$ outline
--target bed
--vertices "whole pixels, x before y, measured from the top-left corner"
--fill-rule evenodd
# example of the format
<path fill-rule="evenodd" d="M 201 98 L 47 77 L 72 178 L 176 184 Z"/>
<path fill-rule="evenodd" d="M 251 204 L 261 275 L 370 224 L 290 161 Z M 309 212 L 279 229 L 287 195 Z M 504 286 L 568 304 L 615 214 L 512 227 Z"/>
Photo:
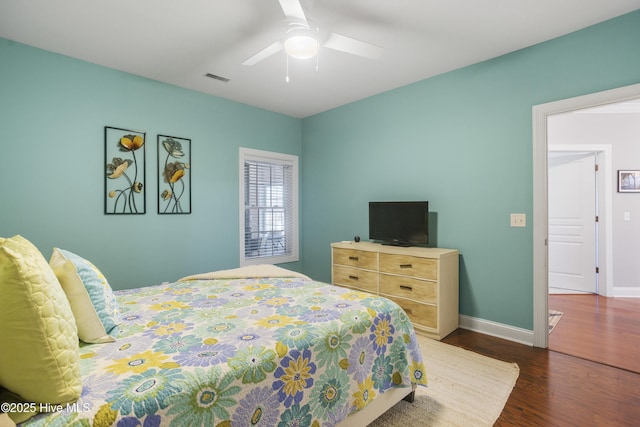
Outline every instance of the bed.
<path fill-rule="evenodd" d="M 195 275 L 170 283 L 114 292 L 119 321 L 104 342 L 79 344 L 78 351 L 82 390 L 79 399 L 71 404 L 40 408 L 52 410 L 36 415 L 19 425 L 34 426 L 91 425 L 96 426 L 261 426 L 364 426 L 403 398 L 411 399 L 414 389 L 427 383 L 422 357 L 413 328 L 406 314 L 398 305 L 387 299 L 314 281 L 303 275 L 273 266 L 260 266 Z"/>

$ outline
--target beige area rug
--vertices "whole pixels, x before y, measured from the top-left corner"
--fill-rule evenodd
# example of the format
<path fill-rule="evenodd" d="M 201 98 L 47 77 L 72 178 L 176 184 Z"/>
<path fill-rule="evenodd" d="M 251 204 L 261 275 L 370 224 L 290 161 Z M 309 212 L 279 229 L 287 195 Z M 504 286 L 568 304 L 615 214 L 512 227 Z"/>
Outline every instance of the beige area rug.
<path fill-rule="evenodd" d="M 517 364 L 500 361 L 454 346 L 446 344 L 420 336 L 419 341 L 424 358 L 429 382 L 428 388 L 418 387 L 413 404 L 403 400 L 368 426 L 371 427 L 401 427 L 434 426 L 450 427 L 457 426 L 471 427 L 492 426 L 499 417 L 519 375 L 519 368 Z"/>
<path fill-rule="evenodd" d="M 563 312 L 558 311 L 554 310 L 549 310 L 549 334 L 552 334 L 551 333 L 560 320 L 563 315 Z"/>

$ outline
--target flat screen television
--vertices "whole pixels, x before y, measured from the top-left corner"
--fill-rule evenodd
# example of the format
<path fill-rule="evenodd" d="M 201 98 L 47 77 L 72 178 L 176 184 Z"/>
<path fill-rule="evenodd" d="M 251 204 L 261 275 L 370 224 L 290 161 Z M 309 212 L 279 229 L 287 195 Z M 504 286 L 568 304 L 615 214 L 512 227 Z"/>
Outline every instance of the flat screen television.
<path fill-rule="evenodd" d="M 428 243 L 428 201 L 409 201 L 391 202 L 377 201 L 375 202 L 369 202 L 369 239 L 382 242 L 383 244 L 403 246 L 421 245 Z"/>

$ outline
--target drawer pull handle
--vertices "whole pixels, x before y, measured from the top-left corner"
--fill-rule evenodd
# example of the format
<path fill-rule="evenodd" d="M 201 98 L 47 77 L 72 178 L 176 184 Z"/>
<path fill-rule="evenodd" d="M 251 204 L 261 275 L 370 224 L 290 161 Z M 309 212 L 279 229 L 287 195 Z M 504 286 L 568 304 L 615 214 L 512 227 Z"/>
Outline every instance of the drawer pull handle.
<path fill-rule="evenodd" d="M 355 281 L 359 280 L 359 277 L 357 276 L 349 275 L 349 279 L 353 280 L 357 280 Z"/>
<path fill-rule="evenodd" d="M 349 260 L 356 261 L 360 260 L 359 259 L 359 257 L 351 256 L 349 256 Z"/>
<path fill-rule="evenodd" d="M 400 284 L 400 289 L 405 290 L 412 291 L 412 287 L 411 286 L 401 285 Z"/>
<path fill-rule="evenodd" d="M 412 268 L 412 264 L 400 264 L 399 266 L 401 269 Z"/>

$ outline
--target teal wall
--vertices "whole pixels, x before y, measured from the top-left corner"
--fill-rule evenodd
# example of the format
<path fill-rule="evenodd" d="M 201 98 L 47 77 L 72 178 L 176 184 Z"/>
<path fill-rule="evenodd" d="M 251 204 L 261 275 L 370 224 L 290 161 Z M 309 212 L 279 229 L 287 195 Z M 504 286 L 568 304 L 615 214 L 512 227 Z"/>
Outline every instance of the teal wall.
<path fill-rule="evenodd" d="M 238 150 L 240 146 L 301 155 L 301 120 L 157 82 L 0 39 L 0 236 L 23 235 L 31 240 L 48 259 L 54 246 L 71 250 L 94 262 L 105 274 L 115 289 L 159 283 L 195 273 L 237 267 L 239 262 L 238 199 Z M 104 215 L 103 199 L 104 147 L 104 125 L 147 131 L 147 213 L 143 215 Z M 192 139 L 192 215 L 158 215 L 156 193 L 157 133 Z M 289 268 L 299 269 L 299 262 Z"/>
<path fill-rule="evenodd" d="M 532 106 L 539 104 L 640 82 L 640 11 L 548 42 L 432 78 L 307 118 L 303 122 L 303 247 L 305 273 L 321 280 L 330 280 L 330 242 L 368 236 L 367 202 L 371 200 L 429 199 L 436 230 L 435 246 L 460 249 L 460 313 L 530 330 L 533 326 L 533 300 L 532 217 L 533 209 L 532 132 Z M 527 213 L 527 228 L 510 228 L 510 213 Z"/>
<path fill-rule="evenodd" d="M 238 147 L 242 146 L 301 155 L 301 262 L 286 266 L 321 280 L 330 281 L 330 242 L 368 236 L 367 205 L 368 200 L 428 199 L 432 210 L 433 244 L 461 250 L 460 310 L 463 314 L 528 329 L 532 329 L 532 105 L 640 82 L 640 11 L 542 44 L 429 79 L 301 120 L 281 115 L 112 70 L 0 39 L 0 236 L 25 235 L 48 257 L 53 246 L 67 248 L 97 263 L 117 289 L 174 280 L 188 274 L 238 266 Z M 103 127 L 107 125 L 147 131 L 147 215 L 104 216 L 103 212 Z M 155 139 L 158 133 L 193 139 L 193 213 L 189 215 L 160 215 L 156 214 Z M 529 221 L 527 228 L 509 228 L 509 213 L 526 212 Z"/>

